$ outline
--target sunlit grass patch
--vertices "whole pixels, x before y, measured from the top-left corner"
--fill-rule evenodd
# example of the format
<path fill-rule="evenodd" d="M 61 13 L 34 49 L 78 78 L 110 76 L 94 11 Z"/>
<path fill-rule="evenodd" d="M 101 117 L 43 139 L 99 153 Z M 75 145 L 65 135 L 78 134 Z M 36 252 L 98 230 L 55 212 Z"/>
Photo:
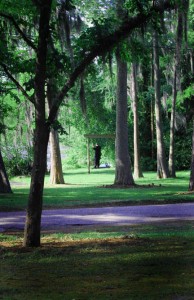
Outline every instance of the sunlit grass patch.
<path fill-rule="evenodd" d="M 90 174 L 87 173 L 87 169 L 83 169 L 69 170 L 64 176 L 66 184 L 62 185 L 51 185 L 49 182 L 49 175 L 46 176 L 45 183 L 43 207 L 45 208 L 61 208 L 70 207 L 91 206 L 114 205 L 159 204 L 170 203 L 193 202 L 194 197 L 194 193 L 188 192 L 189 175 L 189 171 L 185 171 L 177 172 L 177 178 L 173 179 L 172 178 L 157 180 L 155 172 L 144 172 L 144 178 L 136 180 L 137 186 L 132 188 L 107 188 L 106 185 L 112 185 L 114 181 L 114 168 L 109 169 L 101 169 L 95 170 Z M 0 194 L 0 205 L 1 211 L 10 210 L 22 210 L 26 208 L 29 191 L 30 177 L 25 177 L 21 177 L 13 178 L 13 194 Z"/>

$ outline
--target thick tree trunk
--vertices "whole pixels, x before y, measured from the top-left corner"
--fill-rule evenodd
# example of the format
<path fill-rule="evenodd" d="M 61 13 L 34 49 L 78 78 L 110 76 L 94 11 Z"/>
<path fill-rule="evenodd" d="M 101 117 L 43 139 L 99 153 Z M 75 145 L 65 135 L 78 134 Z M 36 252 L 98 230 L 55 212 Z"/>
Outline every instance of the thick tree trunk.
<path fill-rule="evenodd" d="M 193 127 L 192 142 L 192 151 L 191 166 L 190 178 L 189 185 L 189 191 L 193 191 L 194 189 L 194 117 L 193 120 Z"/>
<path fill-rule="evenodd" d="M 161 104 L 160 89 L 160 74 L 159 63 L 158 42 L 158 38 L 157 33 L 158 32 L 154 31 L 153 36 L 153 48 L 154 68 L 154 78 L 155 98 L 155 107 L 156 127 L 157 148 L 157 174 L 158 178 L 167 178 L 169 177 L 169 173 L 165 154 L 165 150 L 163 132 L 162 118 L 162 114 L 161 110 L 162 110 Z"/>
<path fill-rule="evenodd" d="M 46 169 L 47 154 L 47 150 L 49 135 L 49 124 L 46 120 L 45 109 L 45 91 L 46 69 L 47 51 L 49 31 L 49 25 L 51 8 L 52 0 L 40 0 L 39 3 L 40 12 L 39 29 L 39 38 L 37 54 L 37 59 L 35 79 L 34 81 L 35 85 L 35 133 L 34 154 L 34 158 L 31 181 L 30 192 L 29 196 L 28 203 L 25 227 L 24 234 L 24 246 L 29 247 L 35 247 L 40 246 L 40 229 L 41 225 L 42 203 L 43 194 L 44 180 Z"/>
<path fill-rule="evenodd" d="M 0 153 L 0 193 L 12 193 L 11 187 L 10 185 L 6 171 L 3 160 L 1 153 L 1 150 Z"/>
<path fill-rule="evenodd" d="M 138 110 L 138 106 L 137 87 L 137 67 L 135 63 L 132 63 L 132 73 L 131 71 L 132 79 L 132 90 L 133 110 L 134 128 L 134 178 L 139 178 L 143 177 L 143 172 L 142 174 L 140 159 L 139 132 L 139 125 Z"/>
<path fill-rule="evenodd" d="M 40 121 L 36 129 L 35 135 L 34 156 L 34 162 L 32 172 L 30 191 L 28 202 L 26 221 L 25 225 L 24 240 L 24 246 L 31 247 L 36 247 L 40 246 L 40 242 L 41 220 L 43 195 L 44 181 L 45 174 L 46 170 L 47 158 L 47 150 L 49 135 L 49 129 L 47 124 L 41 121 Z"/>
<path fill-rule="evenodd" d="M 117 185 L 135 185 L 134 180 L 132 175 L 130 158 L 129 154 L 128 135 L 128 118 L 127 95 L 127 64 L 124 62 L 122 60 L 119 53 L 117 53 L 117 96 L 116 119 L 116 145 L 115 150 L 116 162 L 115 179 L 114 183 Z"/>
<path fill-rule="evenodd" d="M 64 181 L 62 167 L 61 156 L 59 142 L 58 133 L 56 130 L 52 129 L 51 128 L 50 137 L 51 156 L 51 164 L 50 179 L 50 183 L 53 184 L 62 184 L 66 183 Z"/>

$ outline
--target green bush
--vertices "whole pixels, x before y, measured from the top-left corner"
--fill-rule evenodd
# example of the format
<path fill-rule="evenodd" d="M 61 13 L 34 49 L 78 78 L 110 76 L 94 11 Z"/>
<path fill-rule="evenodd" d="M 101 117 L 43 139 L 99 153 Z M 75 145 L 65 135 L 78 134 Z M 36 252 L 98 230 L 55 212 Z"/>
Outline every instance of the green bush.
<path fill-rule="evenodd" d="M 15 176 L 24 175 L 28 175 L 31 173 L 31 169 L 32 165 L 30 160 L 27 158 L 23 158 L 13 157 L 10 159 L 4 159 L 4 161 L 6 169 L 8 176 Z"/>
<path fill-rule="evenodd" d="M 8 153 L 10 154 L 6 155 L 5 151 L 6 150 L 2 151 L 3 159 L 5 165 L 6 171 L 9 177 L 23 175 L 30 175 L 32 167 L 32 158 L 31 153 L 27 153 L 26 151 L 22 151 L 21 149 L 17 149 L 17 150 L 10 148 Z"/>

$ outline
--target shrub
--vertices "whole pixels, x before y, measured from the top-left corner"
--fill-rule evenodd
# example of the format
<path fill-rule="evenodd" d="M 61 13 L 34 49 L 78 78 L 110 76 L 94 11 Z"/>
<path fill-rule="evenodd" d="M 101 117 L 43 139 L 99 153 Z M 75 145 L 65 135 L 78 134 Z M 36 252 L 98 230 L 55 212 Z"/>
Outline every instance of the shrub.
<path fill-rule="evenodd" d="M 22 149 L 12 150 L 14 149 L 9 149 L 8 155 L 5 155 L 5 151 L 2 151 L 3 158 L 6 170 L 7 173 L 9 177 L 23 175 L 30 175 L 32 167 L 32 163 L 31 154 L 23 151 L 20 150 Z"/>

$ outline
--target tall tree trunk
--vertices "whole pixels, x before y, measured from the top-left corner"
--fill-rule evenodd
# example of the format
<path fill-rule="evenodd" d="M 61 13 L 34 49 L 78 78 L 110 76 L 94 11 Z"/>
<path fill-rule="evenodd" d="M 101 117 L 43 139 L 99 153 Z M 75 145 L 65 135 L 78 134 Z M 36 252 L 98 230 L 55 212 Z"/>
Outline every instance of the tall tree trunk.
<path fill-rule="evenodd" d="M 134 178 L 139 178 L 143 177 L 142 169 L 141 168 L 140 159 L 139 132 L 139 125 L 138 110 L 138 106 L 137 87 L 137 67 L 136 63 L 132 63 L 132 69 L 131 73 L 132 81 L 132 95 L 133 105 L 133 109 L 134 129 L 133 127 L 134 131 Z"/>
<path fill-rule="evenodd" d="M 193 191 L 194 189 L 194 116 L 193 119 L 193 127 L 192 142 L 192 150 L 191 165 L 190 177 L 189 186 L 189 191 Z"/>
<path fill-rule="evenodd" d="M 154 135 L 155 130 L 155 126 L 154 119 L 155 121 L 154 108 L 154 101 L 155 100 L 151 99 L 151 108 L 150 106 L 151 113 L 150 111 L 151 116 L 150 120 L 151 136 L 151 157 L 153 161 L 155 157 L 154 141 L 155 133 Z"/>
<path fill-rule="evenodd" d="M 61 154 L 60 150 L 58 133 L 56 130 L 52 129 L 51 128 L 50 137 L 51 156 L 51 162 L 50 179 L 50 183 L 53 184 L 62 184 L 66 183 L 64 181 L 62 167 Z"/>
<path fill-rule="evenodd" d="M 51 129 L 50 136 L 51 160 L 50 179 L 50 183 L 53 184 L 63 184 L 65 183 L 63 175 L 62 164 L 60 148 L 59 139 L 57 130 L 53 129 Z M 49 109 L 49 112 L 53 104 L 54 94 L 57 91 L 54 91 L 54 80 L 49 80 L 48 84 L 47 85 L 47 97 Z"/>
<path fill-rule="evenodd" d="M 0 150 L 0 193 L 12 193 L 11 187 L 10 184 L 6 171 L 3 160 L 2 155 Z"/>
<path fill-rule="evenodd" d="M 174 61 L 174 72 L 173 85 L 172 106 L 171 112 L 170 133 L 170 138 L 169 159 L 169 168 L 170 176 L 175 178 L 176 177 L 175 166 L 174 152 L 175 152 L 174 146 L 175 134 L 175 117 L 176 107 L 177 89 L 181 90 L 181 73 L 180 69 L 181 61 L 181 51 L 183 32 L 183 19 L 182 10 L 178 9 L 178 20 L 176 36 L 176 51 Z"/>
<path fill-rule="evenodd" d="M 176 85 L 176 77 L 177 79 L 176 70 L 176 64 L 174 67 L 173 90 L 172 101 L 171 115 L 170 126 L 170 139 L 169 156 L 169 172 L 171 177 L 175 178 L 176 176 L 175 168 L 174 151 L 174 142 L 175 136 L 174 138 L 175 132 L 175 114 L 176 98 L 177 94 Z"/>
<path fill-rule="evenodd" d="M 159 62 L 158 41 L 158 35 L 156 31 L 154 31 L 153 36 L 153 49 L 154 69 L 154 78 L 155 98 L 155 107 L 156 127 L 157 148 L 157 174 L 158 178 L 167 178 L 169 177 L 169 173 L 165 154 L 165 150 L 163 133 L 162 114 L 161 110 L 162 110 L 161 104 L 160 89 L 160 73 Z"/>
<path fill-rule="evenodd" d="M 155 149 L 154 145 L 155 135 L 155 100 L 153 95 L 151 98 L 151 108 L 150 106 L 151 112 L 150 111 L 151 115 L 151 120 L 150 124 L 151 132 L 151 156 L 153 161 L 155 157 Z M 153 60 L 155 59 L 153 59 L 154 57 L 152 52 L 152 58 L 151 75 L 151 81 L 150 83 L 153 88 L 154 86 L 154 64 Z"/>
<path fill-rule="evenodd" d="M 31 125 L 33 120 L 33 114 L 34 108 L 33 110 L 33 105 L 32 103 L 27 100 L 29 99 L 25 99 L 25 104 L 24 102 L 25 108 L 25 117 L 27 126 L 26 137 L 28 148 L 29 149 L 31 149 L 33 146 L 33 133 L 34 135 L 33 129 Z"/>
<path fill-rule="evenodd" d="M 119 185 L 135 185 L 134 180 L 132 175 L 130 158 L 129 154 L 128 135 L 128 119 L 127 96 L 127 63 L 123 62 L 120 56 L 119 52 L 117 52 L 117 95 L 116 118 L 116 145 L 115 150 L 116 162 L 115 179 L 114 184 Z"/>
<path fill-rule="evenodd" d="M 42 208 L 43 190 L 44 184 L 44 180 L 46 169 L 47 154 L 47 150 L 49 135 L 49 124 L 46 120 L 45 109 L 45 89 L 46 69 L 47 51 L 49 31 L 49 25 L 51 9 L 52 0 L 40 0 L 39 3 L 40 9 L 39 32 L 39 39 L 37 53 L 37 60 L 35 78 L 35 87 L 34 85 L 35 93 L 35 133 L 34 154 L 34 158 L 31 181 L 30 192 L 28 202 L 27 211 L 24 234 L 24 246 L 29 247 L 35 247 L 40 246 L 40 232 Z"/>
<path fill-rule="evenodd" d="M 189 55 L 190 53 L 190 64 L 191 74 L 194 74 L 194 61 L 193 50 L 190 50 Z"/>

